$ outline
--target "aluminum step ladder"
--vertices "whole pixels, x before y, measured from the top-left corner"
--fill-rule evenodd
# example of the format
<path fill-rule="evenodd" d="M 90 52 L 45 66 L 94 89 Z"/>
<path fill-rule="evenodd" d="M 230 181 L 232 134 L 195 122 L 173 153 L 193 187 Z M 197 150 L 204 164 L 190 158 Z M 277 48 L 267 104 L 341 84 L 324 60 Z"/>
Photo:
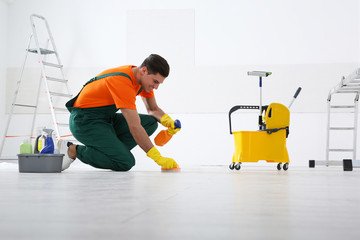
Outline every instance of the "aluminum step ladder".
<path fill-rule="evenodd" d="M 32 30 L 26 51 L 25 58 L 21 70 L 15 93 L 13 99 L 3 138 L 0 149 L 0 155 L 1 159 L 5 142 L 8 136 L 9 127 L 16 107 L 27 108 L 33 109 L 33 113 L 32 124 L 29 136 L 29 140 L 33 136 L 36 117 L 38 113 L 40 90 L 43 82 L 52 118 L 53 127 L 57 141 L 64 136 L 72 136 L 70 135 L 62 135 L 60 129 L 69 132 L 69 123 L 59 123 L 57 120 L 57 114 L 65 114 L 69 111 L 64 107 L 60 107 L 54 106 L 54 98 L 58 97 L 63 98 L 71 99 L 72 95 L 69 88 L 68 81 L 65 77 L 63 66 L 61 63 L 57 49 L 47 21 L 43 16 L 32 14 L 30 17 L 30 21 Z M 22 83 L 24 70 L 29 53 L 38 55 L 38 63 L 40 64 L 41 72 L 36 99 L 36 105 L 31 105 L 18 103 L 17 100 L 20 87 Z M 57 92 L 49 88 L 49 81 L 56 82 L 65 85 L 65 92 Z M 37 30 L 37 26 L 40 29 L 45 29 L 46 33 L 42 32 L 46 39 L 44 47 L 40 46 L 39 34 Z M 55 71 L 60 71 L 59 77 L 51 77 L 46 74 L 46 70 L 51 70 L 58 69 Z M 51 55 L 55 55 L 55 62 L 48 62 L 47 57 Z M 31 48 L 33 39 L 35 43 L 35 47 Z M 51 46 L 49 48 L 49 42 Z"/>
<path fill-rule="evenodd" d="M 357 160 L 357 142 L 358 120 L 358 113 L 359 115 L 358 106 L 360 90 L 360 67 L 347 77 L 342 77 L 341 82 L 334 87 L 329 91 L 327 102 L 327 128 L 326 151 L 326 156 L 325 161 L 316 161 L 316 165 L 334 166 L 339 165 L 343 165 L 344 171 L 351 171 L 353 167 L 360 168 L 360 160 Z M 352 148 L 336 148 L 330 147 L 330 132 L 352 132 Z M 353 125 L 347 126 L 335 127 L 331 125 L 331 116 L 334 111 L 338 110 L 340 109 L 345 113 L 349 113 L 353 114 Z M 332 105 L 332 97 L 336 94 L 351 94 L 355 95 L 353 104 L 345 105 Z M 340 152 L 344 153 L 348 152 L 352 153 L 352 159 L 344 159 L 341 161 L 334 160 L 330 160 L 330 154 L 336 152 Z M 315 167 L 315 160 L 309 160 L 309 167 Z"/>

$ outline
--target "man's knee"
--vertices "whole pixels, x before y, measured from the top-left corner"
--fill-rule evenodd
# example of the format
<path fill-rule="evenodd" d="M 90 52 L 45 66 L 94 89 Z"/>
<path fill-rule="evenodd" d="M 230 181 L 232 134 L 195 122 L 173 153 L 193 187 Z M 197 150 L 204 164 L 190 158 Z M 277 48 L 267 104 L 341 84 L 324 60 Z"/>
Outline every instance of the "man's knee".
<path fill-rule="evenodd" d="M 125 157 L 127 158 L 122 157 L 121 159 L 118 159 L 114 161 L 113 168 L 111 168 L 111 170 L 116 171 L 129 171 L 135 164 L 135 159 L 131 153 L 131 156 Z"/>

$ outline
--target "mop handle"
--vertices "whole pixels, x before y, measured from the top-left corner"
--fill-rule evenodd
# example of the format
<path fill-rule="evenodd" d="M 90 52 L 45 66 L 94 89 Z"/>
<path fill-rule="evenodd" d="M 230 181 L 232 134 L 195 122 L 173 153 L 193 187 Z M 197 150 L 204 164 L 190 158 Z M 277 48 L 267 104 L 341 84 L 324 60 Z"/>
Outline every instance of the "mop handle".
<path fill-rule="evenodd" d="M 263 125 L 262 108 L 262 77 L 267 77 L 271 75 L 272 74 L 271 72 L 259 71 L 249 71 L 246 73 L 250 76 L 258 76 L 259 78 L 260 97 L 259 114 L 259 126 L 260 130 L 261 130 L 264 124 Z"/>
<path fill-rule="evenodd" d="M 303 88 L 299 87 L 294 95 L 292 100 L 288 107 L 290 110 L 290 108 L 297 97 L 301 91 L 302 89 Z"/>
<path fill-rule="evenodd" d="M 260 129 L 263 123 L 262 120 L 262 78 L 263 77 L 259 76 L 259 80 L 260 96 L 260 101 L 259 110 L 260 110 L 259 114 L 259 118 L 258 122 Z"/>

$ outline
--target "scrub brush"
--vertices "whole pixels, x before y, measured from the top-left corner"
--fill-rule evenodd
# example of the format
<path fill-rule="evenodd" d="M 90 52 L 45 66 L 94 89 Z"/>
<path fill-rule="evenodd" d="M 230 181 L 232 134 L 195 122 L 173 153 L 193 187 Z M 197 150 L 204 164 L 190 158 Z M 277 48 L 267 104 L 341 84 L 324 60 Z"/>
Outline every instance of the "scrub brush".
<path fill-rule="evenodd" d="M 180 172 L 181 169 L 178 164 L 177 167 L 169 169 L 164 169 L 162 166 L 161 171 L 164 172 Z"/>

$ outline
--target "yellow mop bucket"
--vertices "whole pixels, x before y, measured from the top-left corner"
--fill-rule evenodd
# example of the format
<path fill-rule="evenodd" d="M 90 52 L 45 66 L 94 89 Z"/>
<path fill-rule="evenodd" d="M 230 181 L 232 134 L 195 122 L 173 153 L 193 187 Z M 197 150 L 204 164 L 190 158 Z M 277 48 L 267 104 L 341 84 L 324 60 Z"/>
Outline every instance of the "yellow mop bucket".
<path fill-rule="evenodd" d="M 233 132 L 235 144 L 235 151 L 230 168 L 239 170 L 242 162 L 257 162 L 260 160 L 264 160 L 268 162 L 278 162 L 278 169 L 281 168 L 281 164 L 284 163 L 284 170 L 288 169 L 289 158 L 286 146 L 286 139 L 288 134 L 289 120 L 290 114 L 288 108 L 281 104 L 277 103 L 272 103 L 267 108 L 265 119 L 265 123 L 269 128 L 265 130 L 253 131 L 239 131 Z"/>
<path fill-rule="evenodd" d="M 289 157 L 286 145 L 286 139 L 289 133 L 290 115 L 289 109 L 301 90 L 300 86 L 297 90 L 289 107 L 287 107 L 279 103 L 272 103 L 268 106 L 262 106 L 261 94 L 262 82 L 262 77 L 267 77 L 271 75 L 271 72 L 262 72 L 256 71 L 252 72 L 248 72 L 248 75 L 259 77 L 260 97 L 260 106 L 239 105 L 232 107 L 229 113 L 230 134 L 234 134 L 235 147 L 235 151 L 233 155 L 232 162 L 229 166 L 231 170 L 235 169 L 240 170 L 242 162 L 257 162 L 261 160 L 278 163 L 277 168 L 279 170 L 283 169 L 288 171 L 289 161 Z M 257 109 L 260 111 L 259 118 L 259 131 L 240 131 L 232 132 L 231 123 L 231 114 L 240 109 Z"/>

